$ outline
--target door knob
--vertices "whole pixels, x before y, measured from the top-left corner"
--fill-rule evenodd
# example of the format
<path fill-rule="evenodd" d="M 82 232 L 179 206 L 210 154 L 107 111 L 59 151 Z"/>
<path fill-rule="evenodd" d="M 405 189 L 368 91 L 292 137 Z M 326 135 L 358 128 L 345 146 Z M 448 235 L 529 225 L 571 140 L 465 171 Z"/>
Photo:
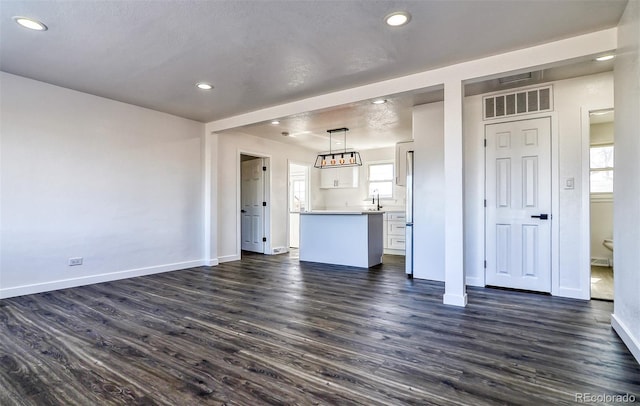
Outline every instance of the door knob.
<path fill-rule="evenodd" d="M 542 214 L 538 215 L 532 215 L 531 218 L 538 218 L 542 220 L 547 220 L 548 218 L 548 214 Z"/>
<path fill-rule="evenodd" d="M 242 213 L 246 213 L 246 210 L 242 209 L 241 212 Z"/>

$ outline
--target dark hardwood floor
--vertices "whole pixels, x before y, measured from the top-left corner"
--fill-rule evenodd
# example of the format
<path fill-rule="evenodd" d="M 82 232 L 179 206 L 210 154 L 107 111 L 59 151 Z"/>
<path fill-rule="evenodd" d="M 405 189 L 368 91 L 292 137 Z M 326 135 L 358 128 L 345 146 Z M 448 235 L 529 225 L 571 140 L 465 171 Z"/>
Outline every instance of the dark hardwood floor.
<path fill-rule="evenodd" d="M 216 404 L 259 405 L 267 404 L 418 405 L 567 405 L 576 403 L 576 393 L 616 395 L 630 393 L 640 400 L 640 367 L 609 325 L 612 303 L 597 301 L 586 302 L 505 290 L 469 288 L 469 304 L 465 309 L 442 305 L 443 284 L 404 278 L 403 257 L 385 256 L 385 264 L 370 270 L 299 262 L 295 255 L 266 256 L 244 253 L 242 261 L 26 296 L 0 301 L 0 405 L 183 405 Z"/>

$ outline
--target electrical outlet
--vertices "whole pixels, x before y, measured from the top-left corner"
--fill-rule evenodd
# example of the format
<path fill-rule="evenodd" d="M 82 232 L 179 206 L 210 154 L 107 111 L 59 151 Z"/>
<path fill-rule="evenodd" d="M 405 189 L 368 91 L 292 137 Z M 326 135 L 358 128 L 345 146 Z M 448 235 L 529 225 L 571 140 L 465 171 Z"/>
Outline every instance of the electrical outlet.
<path fill-rule="evenodd" d="M 82 265 L 83 263 L 83 258 L 81 257 L 76 257 L 72 258 L 69 258 L 68 264 L 70 265 L 68 266 L 75 266 Z"/>

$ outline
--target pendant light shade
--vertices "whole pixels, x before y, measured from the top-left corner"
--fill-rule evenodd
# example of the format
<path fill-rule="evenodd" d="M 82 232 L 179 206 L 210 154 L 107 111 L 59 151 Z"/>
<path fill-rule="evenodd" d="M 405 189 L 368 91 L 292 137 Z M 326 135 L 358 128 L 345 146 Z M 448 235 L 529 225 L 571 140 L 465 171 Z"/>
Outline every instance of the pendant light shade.
<path fill-rule="evenodd" d="M 350 130 L 347 128 L 340 128 L 336 129 L 326 130 L 329 134 L 329 152 L 320 152 L 317 156 L 314 166 L 316 168 L 323 169 L 330 168 L 343 167 L 362 166 L 362 161 L 360 155 L 360 153 L 352 149 L 348 149 L 346 146 L 346 132 Z M 339 133 L 342 132 L 344 137 L 343 141 L 344 149 L 332 150 L 332 137 L 334 133 Z"/>

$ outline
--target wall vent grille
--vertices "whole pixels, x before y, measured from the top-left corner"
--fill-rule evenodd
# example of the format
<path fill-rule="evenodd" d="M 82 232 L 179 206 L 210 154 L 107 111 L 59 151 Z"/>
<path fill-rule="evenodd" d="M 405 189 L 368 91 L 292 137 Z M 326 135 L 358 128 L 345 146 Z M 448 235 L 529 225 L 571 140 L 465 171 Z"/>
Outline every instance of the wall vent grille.
<path fill-rule="evenodd" d="M 552 85 L 538 88 L 518 90 L 508 93 L 486 96 L 483 99 L 483 116 L 485 120 L 489 120 L 553 110 L 553 98 Z"/>

